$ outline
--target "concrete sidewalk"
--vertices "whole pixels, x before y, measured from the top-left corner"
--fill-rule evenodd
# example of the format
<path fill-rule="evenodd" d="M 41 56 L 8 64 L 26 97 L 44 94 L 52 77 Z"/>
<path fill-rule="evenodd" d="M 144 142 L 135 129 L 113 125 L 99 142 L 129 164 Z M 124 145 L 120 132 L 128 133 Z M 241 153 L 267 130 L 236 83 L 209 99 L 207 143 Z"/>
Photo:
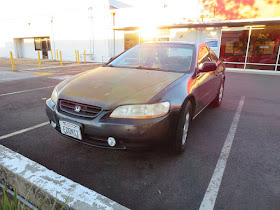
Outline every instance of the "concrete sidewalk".
<path fill-rule="evenodd" d="M 61 208 L 66 201 L 66 205 L 64 209 L 82 210 L 83 209 L 107 209 L 126 210 L 127 208 L 102 195 L 58 174 L 35 162 L 1 145 L 0 146 L 0 181 L 6 186 L 15 187 L 16 185 L 18 194 L 25 198 L 29 202 L 36 206 L 40 206 L 43 200 L 46 199 L 41 209 L 51 209 L 56 201 L 56 209 Z"/>
<path fill-rule="evenodd" d="M 14 58 L 15 70 L 19 70 L 32 69 L 39 68 L 39 64 L 38 59 L 17 58 Z M 8 71 L 12 71 L 11 60 L 8 58 L 0 58 L 0 72 L 1 70 Z M 53 67 L 57 66 L 58 67 L 60 66 L 60 62 L 56 61 L 52 61 L 49 59 L 41 59 L 41 64 L 42 68 L 47 67 Z M 77 64 L 75 62 L 63 61 L 63 65 L 70 65 Z"/>

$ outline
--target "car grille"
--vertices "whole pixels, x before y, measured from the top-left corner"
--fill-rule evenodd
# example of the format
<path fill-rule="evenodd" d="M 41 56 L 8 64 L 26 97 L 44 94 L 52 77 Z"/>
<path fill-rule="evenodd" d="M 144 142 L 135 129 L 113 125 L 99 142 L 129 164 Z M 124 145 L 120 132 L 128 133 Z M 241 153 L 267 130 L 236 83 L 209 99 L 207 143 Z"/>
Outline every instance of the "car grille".
<path fill-rule="evenodd" d="M 59 100 L 59 111 L 60 111 L 73 115 L 81 117 L 90 118 L 95 118 L 102 110 L 102 108 L 100 107 L 89 105 L 79 103 L 71 101 L 65 100 Z M 75 110 L 76 108 L 76 112 Z"/>

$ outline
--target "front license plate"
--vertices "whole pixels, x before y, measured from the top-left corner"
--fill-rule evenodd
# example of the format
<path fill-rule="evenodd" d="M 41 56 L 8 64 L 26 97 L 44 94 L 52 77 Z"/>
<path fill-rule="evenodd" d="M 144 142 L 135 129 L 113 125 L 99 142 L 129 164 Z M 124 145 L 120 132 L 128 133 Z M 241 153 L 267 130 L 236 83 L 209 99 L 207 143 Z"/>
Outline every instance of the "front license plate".
<path fill-rule="evenodd" d="M 61 133 L 72 137 L 78 139 L 82 140 L 81 130 L 80 126 L 73 123 L 72 123 L 65 121 L 61 120 L 59 121 L 61 132 Z"/>

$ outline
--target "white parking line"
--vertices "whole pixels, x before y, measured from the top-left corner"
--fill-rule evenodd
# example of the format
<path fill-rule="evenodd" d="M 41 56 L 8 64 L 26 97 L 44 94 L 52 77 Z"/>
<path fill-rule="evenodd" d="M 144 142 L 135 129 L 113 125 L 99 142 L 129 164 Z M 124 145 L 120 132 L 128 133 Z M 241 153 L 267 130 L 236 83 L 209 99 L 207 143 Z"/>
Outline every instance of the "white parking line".
<path fill-rule="evenodd" d="M 228 134 L 223 147 L 218 161 L 212 177 L 209 184 L 205 194 L 202 202 L 200 206 L 200 210 L 212 210 L 214 207 L 218 193 L 222 179 L 226 166 L 227 160 L 229 156 L 232 145 L 239 121 L 243 105 L 245 100 L 245 96 L 242 96 L 237 109 L 232 123 Z"/>
<path fill-rule="evenodd" d="M 0 140 L 2 140 L 12 136 L 16 135 L 32 130 L 46 125 L 50 123 L 49 122 L 46 122 L 39 124 L 28 128 L 17 131 L 3 136 L 0 136 Z"/>
<path fill-rule="evenodd" d="M 0 98 L 2 96 L 11 95 L 15 94 L 28 92 L 33 91 L 44 89 L 56 87 L 54 86 L 47 86 L 49 87 L 44 87 L 33 89 L 25 90 L 21 91 L 13 92 L 2 94 L 0 94 Z"/>

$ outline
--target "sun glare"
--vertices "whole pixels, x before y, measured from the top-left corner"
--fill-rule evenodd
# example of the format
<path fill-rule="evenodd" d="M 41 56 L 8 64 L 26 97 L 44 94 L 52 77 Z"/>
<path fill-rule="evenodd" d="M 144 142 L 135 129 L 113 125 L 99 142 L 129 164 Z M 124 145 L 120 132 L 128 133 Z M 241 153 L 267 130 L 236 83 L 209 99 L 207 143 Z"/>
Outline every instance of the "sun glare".
<path fill-rule="evenodd" d="M 144 40 L 150 40 L 156 37 L 158 33 L 158 31 L 156 27 L 152 26 L 145 26 L 147 27 L 142 27 L 139 29 L 140 35 Z"/>

